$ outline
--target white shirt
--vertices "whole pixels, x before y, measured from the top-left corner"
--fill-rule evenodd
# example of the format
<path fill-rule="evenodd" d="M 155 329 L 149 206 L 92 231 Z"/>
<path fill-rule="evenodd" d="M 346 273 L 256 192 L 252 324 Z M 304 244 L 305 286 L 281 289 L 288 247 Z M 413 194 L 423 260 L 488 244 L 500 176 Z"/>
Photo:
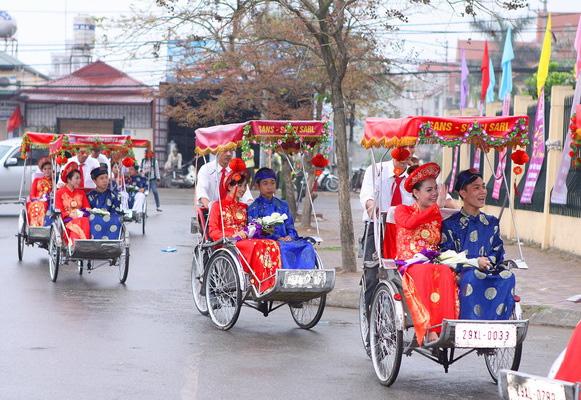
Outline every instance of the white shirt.
<path fill-rule="evenodd" d="M 111 175 L 111 165 L 110 161 L 105 155 L 100 153 L 96 159 L 91 156 L 89 156 L 89 159 L 95 160 L 100 164 L 102 163 L 107 165 L 107 169 L 110 177 Z"/>
<path fill-rule="evenodd" d="M 366 208 L 367 201 L 378 199 L 375 204 L 379 204 L 379 211 L 386 214 L 390 209 L 394 188 L 395 177 L 393 160 L 381 162 L 376 164 L 375 188 L 373 185 L 373 177 L 372 164 L 366 169 L 362 183 L 360 194 L 360 201 L 363 208 L 363 221 L 370 221 Z M 402 204 L 408 205 L 412 205 L 415 201 L 411 193 L 407 192 L 404 187 L 405 179 L 400 182 L 400 190 L 402 198 Z"/>
<path fill-rule="evenodd" d="M 88 157 L 85 162 L 82 168 L 83 170 L 84 184 L 84 188 L 89 189 L 94 189 L 96 186 L 91 177 L 91 171 L 96 168 L 100 168 L 100 163 L 95 159 L 91 157 Z M 72 162 L 75 162 L 80 165 L 77 155 L 73 157 L 69 158 L 67 164 L 63 167 L 63 171 L 66 166 Z M 60 173 L 59 175 L 59 181 L 57 186 L 60 187 L 64 186 L 65 183 L 60 179 Z"/>
<path fill-rule="evenodd" d="M 207 198 L 211 202 L 219 200 L 219 192 L 218 188 L 220 181 L 223 168 L 218 163 L 216 159 L 203 165 L 199 170 L 197 175 L 196 196 L 196 201 L 199 203 L 201 198 Z M 249 205 L 254 200 L 247 186 L 246 190 L 240 201 Z M 231 171 L 229 167 L 226 167 L 226 175 Z"/>

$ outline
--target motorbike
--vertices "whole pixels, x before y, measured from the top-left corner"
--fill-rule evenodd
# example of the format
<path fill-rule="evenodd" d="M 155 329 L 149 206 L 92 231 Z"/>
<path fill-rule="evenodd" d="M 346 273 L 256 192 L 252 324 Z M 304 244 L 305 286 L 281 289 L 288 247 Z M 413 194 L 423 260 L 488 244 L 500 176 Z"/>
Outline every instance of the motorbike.
<path fill-rule="evenodd" d="M 167 187 L 192 188 L 196 182 L 196 174 L 195 168 L 191 163 L 187 163 L 180 169 L 173 169 L 166 172 L 162 178 L 162 182 L 164 182 L 164 186 Z M 184 173 L 184 168 L 188 172 Z"/>
<path fill-rule="evenodd" d="M 339 180 L 337 176 L 332 173 L 330 169 L 325 168 L 321 174 L 317 179 L 317 185 L 319 190 L 331 192 L 338 192 L 339 186 Z"/>

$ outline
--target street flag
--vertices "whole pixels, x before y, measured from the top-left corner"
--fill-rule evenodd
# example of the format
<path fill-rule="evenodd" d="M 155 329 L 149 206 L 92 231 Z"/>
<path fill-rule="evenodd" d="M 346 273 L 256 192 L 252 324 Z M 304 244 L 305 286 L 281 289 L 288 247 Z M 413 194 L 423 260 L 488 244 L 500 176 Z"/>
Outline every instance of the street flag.
<path fill-rule="evenodd" d="M 552 203 L 565 205 L 567 203 L 568 191 L 566 183 L 567 178 L 571 165 L 570 147 L 572 138 L 569 134 L 565 136 L 565 141 L 562 152 L 560 166 L 558 171 L 555 185 L 552 192 L 551 199 Z M 571 115 L 575 113 L 575 106 L 580 103 L 581 97 L 581 17 L 580 17 L 577 30 L 576 38 L 574 44 L 577 53 L 576 62 L 576 74 L 577 78 L 572 106 Z"/>
<path fill-rule="evenodd" d="M 462 49 L 461 54 L 461 76 L 460 99 L 460 106 L 461 110 L 465 109 L 467 105 L 467 102 L 469 94 L 469 81 L 468 77 L 469 75 L 469 71 L 466 60 L 465 55 L 465 51 L 466 50 Z"/>
<path fill-rule="evenodd" d="M 514 58 L 514 55 L 512 43 L 512 32 L 511 27 L 508 27 L 503 51 L 501 65 L 502 69 L 502 73 L 499 90 L 499 94 L 498 96 L 500 100 L 504 100 L 506 96 L 511 94 L 512 90 L 512 68 L 511 63 Z"/>
<path fill-rule="evenodd" d="M 545 156 L 545 110 L 544 87 L 541 87 L 541 91 L 539 97 L 536 111 L 532 145 L 533 149 L 531 160 L 528 167 L 524 188 L 520 200 L 521 204 L 531 204 L 535 189 L 542 167 Z"/>
<path fill-rule="evenodd" d="M 551 51 L 551 41 L 552 37 L 551 28 L 551 13 L 548 16 L 545 34 L 544 36 L 538 68 L 537 75 L 537 95 L 540 97 L 541 90 L 544 86 L 546 82 L 548 76 Z"/>
<path fill-rule="evenodd" d="M 576 61 L 575 66 L 577 69 L 577 79 L 581 74 L 581 17 L 579 17 L 579 22 L 577 25 L 577 34 L 575 37 L 575 50 L 577 50 L 577 63 Z"/>
<path fill-rule="evenodd" d="M 495 98 L 494 88 L 496 83 L 495 77 L 495 73 L 492 61 L 490 58 L 489 63 L 489 84 L 488 89 L 486 95 L 486 103 L 489 103 L 494 102 Z"/>
<path fill-rule="evenodd" d="M 20 111 L 20 107 L 16 105 L 16 107 L 11 115 L 7 121 L 6 130 L 8 132 L 12 132 L 19 128 L 22 125 L 23 119 L 22 115 Z"/>
<path fill-rule="evenodd" d="M 490 81 L 490 62 L 488 48 L 488 44 L 486 40 L 484 47 L 484 50 L 481 65 L 481 93 L 480 98 L 482 103 L 484 104 L 486 100 L 487 92 L 489 87 Z"/>
<path fill-rule="evenodd" d="M 548 75 L 549 66 L 551 51 L 551 41 L 552 37 L 551 30 L 551 15 L 549 14 L 538 67 L 537 78 L 537 84 L 538 102 L 536 111 L 535 122 L 532 145 L 532 156 L 528 168 L 523 192 L 520 199 L 521 204 L 531 204 L 534 192 L 543 163 L 545 156 L 545 107 L 544 88 Z"/>

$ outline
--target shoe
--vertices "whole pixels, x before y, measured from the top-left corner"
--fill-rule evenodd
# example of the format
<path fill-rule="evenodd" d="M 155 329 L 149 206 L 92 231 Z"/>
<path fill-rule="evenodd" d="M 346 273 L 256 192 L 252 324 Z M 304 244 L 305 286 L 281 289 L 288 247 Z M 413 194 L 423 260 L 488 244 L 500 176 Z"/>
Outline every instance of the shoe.
<path fill-rule="evenodd" d="M 157 208 L 156 210 L 157 212 L 161 212 L 164 211 L 160 208 Z"/>

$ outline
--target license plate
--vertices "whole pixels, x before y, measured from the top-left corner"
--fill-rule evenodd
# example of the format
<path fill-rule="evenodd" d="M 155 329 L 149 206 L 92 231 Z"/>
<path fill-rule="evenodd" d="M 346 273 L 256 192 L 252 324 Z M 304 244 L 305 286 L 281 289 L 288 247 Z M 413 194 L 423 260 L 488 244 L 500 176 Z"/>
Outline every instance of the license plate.
<path fill-rule="evenodd" d="M 326 275 L 325 271 L 319 270 L 296 270 L 294 271 L 287 271 L 284 278 L 283 283 L 283 287 L 290 288 L 303 288 L 307 289 L 312 288 L 321 288 L 325 286 L 326 280 Z"/>
<path fill-rule="evenodd" d="M 554 381 L 544 378 L 524 377 L 508 373 L 507 376 L 507 380 L 508 400 L 566 400 L 565 385 L 558 381 Z"/>
<path fill-rule="evenodd" d="M 515 325 L 507 324 L 499 324 L 457 323 L 455 331 L 455 346 L 463 348 L 508 348 L 516 346 L 516 335 L 517 331 Z"/>

